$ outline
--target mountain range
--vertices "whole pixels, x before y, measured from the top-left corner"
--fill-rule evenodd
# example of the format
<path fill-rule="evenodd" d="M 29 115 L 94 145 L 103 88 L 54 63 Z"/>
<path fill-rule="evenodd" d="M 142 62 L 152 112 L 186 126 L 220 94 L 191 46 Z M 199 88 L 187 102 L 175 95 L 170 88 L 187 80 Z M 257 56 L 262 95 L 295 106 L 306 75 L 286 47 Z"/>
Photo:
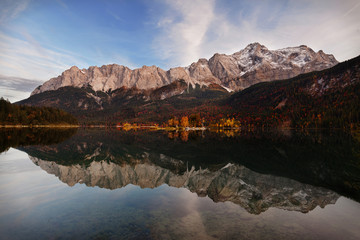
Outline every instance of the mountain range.
<path fill-rule="evenodd" d="M 275 125 L 283 125 L 297 127 L 341 127 L 359 123 L 359 107 L 356 103 L 359 99 L 359 57 L 339 64 L 334 56 L 326 54 L 322 51 L 315 52 L 307 46 L 292 47 L 276 50 L 270 50 L 258 43 L 252 43 L 242 50 L 231 55 L 216 54 L 208 60 L 201 59 L 185 68 L 179 67 L 165 71 L 155 66 L 141 68 L 132 70 L 126 67 L 113 64 L 81 70 L 73 67 L 35 89 L 29 98 L 17 103 L 29 105 L 58 107 L 75 115 L 81 123 L 105 123 L 113 124 L 119 122 L 162 123 L 173 116 L 179 117 L 199 113 L 207 123 L 225 117 L 235 117 L 245 124 L 264 126 Z"/>
<path fill-rule="evenodd" d="M 122 87 L 142 89 L 144 90 L 160 88 L 178 80 L 183 80 L 194 87 L 197 84 L 201 86 L 212 84 L 217 84 L 231 91 L 236 91 L 241 90 L 259 82 L 284 79 L 290 78 L 302 73 L 321 70 L 331 67 L 338 63 L 334 56 L 326 54 L 322 51 L 316 52 L 304 45 L 276 50 L 270 50 L 258 43 L 253 43 L 248 45 L 245 49 L 230 55 L 216 53 L 209 60 L 202 58 L 187 67 L 180 67 L 172 68 L 167 71 L 155 66 L 144 66 L 140 68 L 132 70 L 125 66 L 115 64 L 107 65 L 100 67 L 93 66 L 87 69 L 80 69 L 74 66 L 64 72 L 60 76 L 51 79 L 40 86 L 33 91 L 32 95 L 47 91 L 56 90 L 62 87 L 69 86 L 81 88 L 89 86 L 95 91 L 110 92 Z"/>

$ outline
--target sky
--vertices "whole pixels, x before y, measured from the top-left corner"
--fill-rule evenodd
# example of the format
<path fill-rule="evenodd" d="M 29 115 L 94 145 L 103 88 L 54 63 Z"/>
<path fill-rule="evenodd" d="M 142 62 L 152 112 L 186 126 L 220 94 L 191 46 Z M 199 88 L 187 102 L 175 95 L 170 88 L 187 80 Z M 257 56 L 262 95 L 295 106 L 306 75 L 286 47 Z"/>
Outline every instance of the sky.
<path fill-rule="evenodd" d="M 326 53 L 334 55 L 338 61 L 343 61 L 360 55 L 360 0 L 178 0 L 121 0 L 113 1 L 109 0 L 87 1 L 75 0 L 0 0 L 0 96 L 13 102 L 29 97 L 32 90 L 39 85 L 75 65 L 82 69 L 91 66 L 100 66 L 114 63 L 127 66 L 133 69 L 146 65 L 156 65 L 166 70 L 172 67 L 187 66 L 201 58 L 209 58 L 215 53 L 231 54 L 245 48 L 249 43 L 258 42 L 270 49 L 277 49 L 294 46 L 307 45 L 315 51 L 322 50 Z"/>

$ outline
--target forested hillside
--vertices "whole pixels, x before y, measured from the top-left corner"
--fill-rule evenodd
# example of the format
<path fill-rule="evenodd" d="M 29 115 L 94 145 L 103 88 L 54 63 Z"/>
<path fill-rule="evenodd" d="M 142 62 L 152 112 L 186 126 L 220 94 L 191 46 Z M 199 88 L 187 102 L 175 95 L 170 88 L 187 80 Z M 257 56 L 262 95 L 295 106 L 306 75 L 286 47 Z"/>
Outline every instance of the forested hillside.
<path fill-rule="evenodd" d="M 341 63 L 334 67 L 326 70 L 304 74 L 288 80 L 265 83 L 260 83 L 233 95 L 226 101 L 226 105 L 230 106 L 240 119 L 246 122 L 257 126 L 262 125 L 279 125 L 283 124 L 294 127 L 301 128 L 317 127 L 328 128 L 334 127 L 338 128 L 359 126 L 360 120 L 360 56 L 345 62 Z"/>
<path fill-rule="evenodd" d="M 12 104 L 8 101 L 1 98 L 0 101 L 0 125 L 47 125 L 62 124 L 77 125 L 78 123 L 77 119 L 70 114 L 62 110 L 50 107 L 38 107 L 18 105 Z"/>

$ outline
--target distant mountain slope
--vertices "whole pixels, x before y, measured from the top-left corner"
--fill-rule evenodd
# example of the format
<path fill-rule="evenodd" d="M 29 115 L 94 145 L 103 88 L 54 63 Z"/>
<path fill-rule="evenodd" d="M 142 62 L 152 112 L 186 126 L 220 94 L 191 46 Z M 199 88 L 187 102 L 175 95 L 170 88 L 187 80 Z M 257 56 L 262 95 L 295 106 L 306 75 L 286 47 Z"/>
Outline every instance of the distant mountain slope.
<path fill-rule="evenodd" d="M 156 122 L 160 123 L 168 119 L 169 115 L 177 114 L 177 111 L 190 112 L 195 110 L 197 106 L 208 105 L 213 105 L 231 94 L 220 86 L 215 84 L 211 84 L 207 87 L 196 84 L 194 88 L 183 80 L 179 80 L 165 86 L 152 90 L 143 90 L 135 88 L 129 88 L 123 87 L 111 92 L 106 93 L 99 91 L 96 92 L 90 88 L 63 87 L 53 91 L 46 91 L 32 96 L 26 99 L 16 103 L 20 105 L 45 106 L 57 107 L 65 110 L 76 116 L 80 122 L 102 122 L 113 123 L 126 121 L 145 122 Z"/>
<path fill-rule="evenodd" d="M 276 122 L 280 124 L 285 123 L 290 124 L 294 127 L 346 127 L 351 125 L 360 123 L 360 55 L 356 58 L 346 61 L 326 70 L 300 75 L 292 79 L 256 84 L 240 92 L 233 94 L 226 102 L 240 117 L 251 116 L 251 121 L 256 124 Z"/>
<path fill-rule="evenodd" d="M 96 91 L 102 91 L 104 92 L 113 91 L 122 87 L 146 90 L 159 88 L 181 79 L 195 87 L 195 85 L 205 86 L 214 83 L 233 91 L 241 90 L 259 82 L 274 80 L 286 79 L 297 75 L 303 73 L 325 69 L 333 66 L 338 63 L 334 56 L 326 54 L 322 51 L 316 52 L 306 46 L 292 47 L 276 50 L 269 50 L 264 46 L 257 43 L 252 43 L 242 50 L 231 55 L 220 54 L 216 54 L 208 60 L 206 59 L 200 59 L 187 67 L 180 67 L 172 68 L 167 71 L 155 66 L 144 66 L 140 68 L 132 70 L 125 66 L 115 64 L 99 67 L 93 66 L 87 69 L 80 69 L 74 66 L 64 72 L 59 76 L 51 79 L 35 89 L 32 93 L 32 95 L 47 91 L 56 90 L 62 87 L 70 86 L 80 88 L 85 87 L 89 87 Z"/>

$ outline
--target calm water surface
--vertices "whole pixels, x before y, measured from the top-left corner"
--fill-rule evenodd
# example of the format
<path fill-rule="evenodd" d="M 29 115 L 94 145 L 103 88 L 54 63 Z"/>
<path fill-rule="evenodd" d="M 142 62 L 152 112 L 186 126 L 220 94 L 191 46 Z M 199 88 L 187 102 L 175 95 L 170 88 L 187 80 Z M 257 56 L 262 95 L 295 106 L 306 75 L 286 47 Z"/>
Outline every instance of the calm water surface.
<path fill-rule="evenodd" d="M 2 152 L 0 156 L 0 239 L 7 239 L 360 239 L 360 172 L 359 135 L 355 133 L 299 133 L 295 132 L 243 133 L 226 132 L 222 133 L 198 132 L 194 133 L 134 132 L 123 132 L 115 130 L 83 130 L 27 132 L 23 130 L 11 131 L 2 131 Z"/>

